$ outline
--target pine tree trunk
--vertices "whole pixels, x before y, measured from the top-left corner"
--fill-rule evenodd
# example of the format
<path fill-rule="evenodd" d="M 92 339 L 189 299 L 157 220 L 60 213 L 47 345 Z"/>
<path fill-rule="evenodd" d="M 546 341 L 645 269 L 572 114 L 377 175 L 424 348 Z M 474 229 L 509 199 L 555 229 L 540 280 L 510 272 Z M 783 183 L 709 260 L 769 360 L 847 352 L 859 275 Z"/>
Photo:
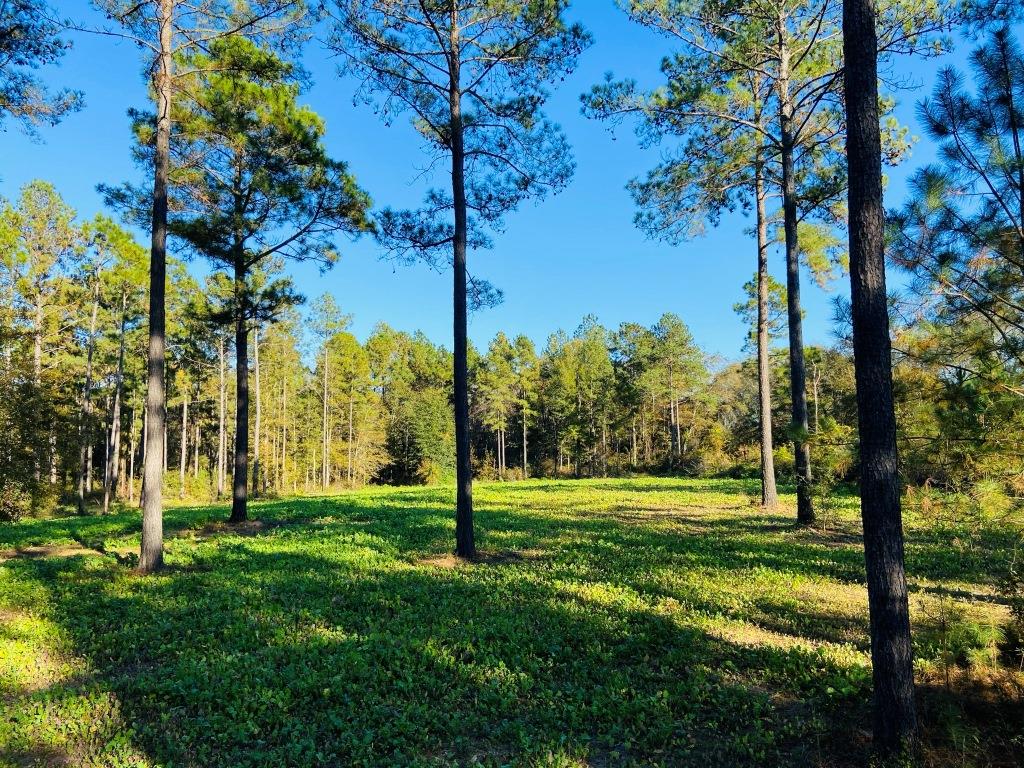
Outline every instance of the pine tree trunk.
<path fill-rule="evenodd" d="M 135 462 L 135 458 L 138 447 L 136 443 L 134 428 L 136 417 L 136 408 L 133 400 L 130 431 L 131 437 L 129 460 L 128 478 L 129 482 L 129 503 L 134 505 L 134 498 Z"/>
<path fill-rule="evenodd" d="M 469 413 L 467 344 L 467 243 L 468 225 L 465 180 L 464 129 L 461 110 L 460 55 L 459 25 L 456 6 L 453 2 L 451 12 L 449 66 L 450 83 L 449 94 L 452 165 L 452 184 L 454 215 L 453 266 L 454 407 L 456 442 L 456 554 L 465 559 L 473 558 L 476 553 L 473 519 L 472 490 L 472 470 Z"/>
<path fill-rule="evenodd" d="M 348 448 L 347 457 L 348 461 L 347 474 L 348 483 L 350 488 L 354 486 L 353 477 L 353 455 L 352 451 L 353 431 L 354 405 L 354 397 L 350 395 L 348 421 Z"/>
<path fill-rule="evenodd" d="M 258 323 L 254 329 L 254 366 L 255 388 L 255 417 L 253 442 L 253 455 L 252 490 L 254 498 L 259 495 L 261 469 L 261 378 L 259 349 L 260 335 Z"/>
<path fill-rule="evenodd" d="M 146 410 L 148 427 L 146 438 L 142 535 L 139 569 L 143 574 L 158 570 L 163 564 L 162 492 L 164 455 L 162 450 L 165 432 L 165 306 L 166 250 L 172 94 L 172 25 L 175 0 L 158 0 L 159 54 L 155 70 L 156 128 L 154 159 L 154 184 L 149 296 L 149 336 Z"/>
<path fill-rule="evenodd" d="M 108 511 L 111 500 L 116 496 L 118 479 L 120 446 L 121 438 L 121 402 L 122 396 L 127 314 L 127 293 L 122 291 L 122 314 L 120 328 L 118 362 L 115 384 L 114 402 L 112 408 L 110 436 L 106 452 L 106 464 L 108 468 L 104 482 L 103 511 L 105 515 Z M 134 429 L 134 407 L 133 407 L 131 428 Z M 134 438 L 132 444 L 134 450 Z"/>
<path fill-rule="evenodd" d="M 248 381 L 248 330 L 247 305 L 245 299 L 245 265 L 239 260 L 235 266 L 236 311 L 238 312 L 235 331 L 236 355 L 236 404 L 233 472 L 232 483 L 233 485 L 231 523 L 240 523 L 247 520 L 248 440 L 248 414 L 249 404 Z"/>
<path fill-rule="evenodd" d="M 217 499 L 222 498 L 224 493 L 225 475 L 226 433 L 226 400 L 225 345 L 222 335 L 218 340 L 219 366 L 219 409 L 218 432 L 217 479 Z"/>
<path fill-rule="evenodd" d="M 528 478 L 528 466 L 527 433 L 527 417 L 528 415 L 527 406 L 524 400 L 522 412 L 522 474 L 524 480 Z"/>
<path fill-rule="evenodd" d="M 185 484 L 187 464 L 188 407 L 189 403 L 189 393 L 186 385 L 183 398 L 179 466 L 179 499 L 184 499 L 185 495 Z"/>
<path fill-rule="evenodd" d="M 194 480 L 199 478 L 200 454 L 201 432 L 199 419 L 195 419 L 194 436 L 194 452 L 193 475 Z"/>
<path fill-rule="evenodd" d="M 282 444 L 281 467 L 282 490 L 287 480 L 288 434 L 288 409 L 287 386 L 287 379 L 285 378 L 282 383 Z"/>
<path fill-rule="evenodd" d="M 79 514 L 85 514 L 85 498 L 91 478 L 91 472 L 92 430 L 92 374 L 95 343 L 95 334 L 99 304 L 99 281 L 97 276 L 93 288 L 93 298 L 87 352 L 85 381 L 83 386 L 82 417 L 79 432 L 79 454 L 77 496 L 77 510 Z"/>
<path fill-rule="evenodd" d="M 877 80 L 877 46 L 874 3 L 870 0 L 845 0 L 843 22 L 846 67 L 844 71 L 848 135 L 849 189 L 851 298 L 861 466 L 861 503 L 868 588 L 874 692 L 874 747 L 885 758 L 916 749 L 917 729 L 910 626 L 905 571 L 895 421 L 892 387 L 892 368 L 883 247 L 883 202 Z"/>
<path fill-rule="evenodd" d="M 783 45 L 778 79 L 781 134 L 782 189 L 787 277 L 787 312 L 789 332 L 789 348 L 792 419 L 791 429 L 793 433 L 797 492 L 797 518 L 800 525 L 812 525 L 815 519 L 811 495 L 812 483 L 809 446 L 807 440 L 809 428 L 806 394 L 806 363 L 804 354 L 800 292 L 800 269 L 797 226 L 798 220 L 795 168 L 795 155 L 792 99 L 789 93 L 788 69 L 789 65 L 788 53 Z"/>
<path fill-rule="evenodd" d="M 329 350 L 325 340 L 324 355 L 323 399 L 322 436 L 322 487 L 324 492 L 328 491 L 329 479 L 328 452 L 328 443 L 329 439 L 328 430 L 329 400 L 328 372 L 329 360 Z"/>
<path fill-rule="evenodd" d="M 765 209 L 766 196 L 763 174 L 763 167 L 759 157 L 755 167 L 755 186 L 758 258 L 757 279 L 757 354 L 761 469 L 762 507 L 768 511 L 778 506 L 773 449 L 769 331 L 769 281 L 768 258 L 769 243 L 767 214 Z"/>

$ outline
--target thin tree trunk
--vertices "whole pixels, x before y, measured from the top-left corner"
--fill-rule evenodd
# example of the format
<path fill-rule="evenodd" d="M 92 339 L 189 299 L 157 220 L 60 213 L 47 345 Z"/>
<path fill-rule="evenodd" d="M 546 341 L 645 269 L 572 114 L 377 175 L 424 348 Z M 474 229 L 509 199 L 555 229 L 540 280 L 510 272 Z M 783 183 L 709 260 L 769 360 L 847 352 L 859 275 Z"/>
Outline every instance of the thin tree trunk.
<path fill-rule="evenodd" d="M 217 499 L 223 498 L 225 477 L 226 431 L 226 386 L 225 363 L 225 345 L 222 335 L 218 340 L 219 366 L 219 409 L 218 432 L 217 479 Z"/>
<path fill-rule="evenodd" d="M 85 498 L 91 478 L 91 474 L 92 430 L 92 374 L 95 343 L 95 334 L 99 304 L 99 282 L 98 275 L 94 282 L 92 307 L 87 350 L 86 373 L 83 387 L 82 418 L 79 431 L 79 456 L 77 494 L 77 509 L 79 514 L 85 514 Z"/>
<path fill-rule="evenodd" d="M 348 422 L 348 466 L 347 473 L 348 483 L 350 488 L 354 486 L 352 445 L 353 437 L 354 398 L 351 394 L 350 396 Z"/>
<path fill-rule="evenodd" d="M 845 66 L 844 71 L 848 133 L 847 148 L 849 167 L 849 242 L 854 355 L 857 392 L 861 473 L 861 503 L 868 588 L 874 691 L 874 746 L 885 758 L 916 748 L 917 730 L 911 637 L 905 571 L 892 380 L 892 368 L 883 247 L 884 218 L 877 80 L 877 45 L 874 3 L 869 0 L 845 0 L 843 18 Z"/>
<path fill-rule="evenodd" d="M 282 490 L 287 480 L 287 462 L 288 430 L 288 407 L 287 378 L 284 378 L 282 384 L 283 393 L 282 404 L 282 449 L 281 464 Z"/>
<path fill-rule="evenodd" d="M 121 403 L 122 395 L 127 313 L 127 293 L 122 291 L 122 313 L 119 337 L 119 344 L 118 363 L 115 384 L 114 400 L 111 415 L 111 425 L 109 441 L 106 452 L 106 463 L 108 468 L 105 477 L 103 501 L 103 510 L 104 514 L 108 513 L 110 502 L 117 492 L 121 435 Z M 134 429 L 134 406 L 132 414 L 133 421 L 131 428 Z"/>
<path fill-rule="evenodd" d="M 179 499 L 185 498 L 185 485 L 187 465 L 188 408 L 189 402 L 189 392 L 187 384 L 183 396 L 179 468 Z"/>
<path fill-rule="evenodd" d="M 200 454 L 201 433 L 200 422 L 198 418 L 195 420 L 194 435 L 194 452 L 193 475 L 193 479 L 198 479 L 199 474 Z"/>
<path fill-rule="evenodd" d="M 136 407 L 133 400 L 130 431 L 131 441 L 129 459 L 128 479 L 129 487 L 129 503 L 134 505 L 135 458 L 137 450 L 134 428 L 136 417 Z"/>
<path fill-rule="evenodd" d="M 248 441 L 248 409 L 249 405 L 248 382 L 248 332 L 245 293 L 245 268 L 240 259 L 235 266 L 235 284 L 237 313 L 235 333 L 236 353 L 236 401 L 234 446 L 232 511 L 230 518 L 230 523 L 239 523 L 247 520 Z"/>
<path fill-rule="evenodd" d="M 465 181 L 464 129 L 461 111 L 460 59 L 461 55 L 457 4 L 453 3 L 451 9 L 449 66 L 449 95 L 452 167 L 452 184 L 454 215 L 453 260 L 454 299 L 453 337 L 454 375 L 454 408 L 456 443 L 456 554 L 463 558 L 473 558 L 476 553 L 473 521 L 471 448 L 469 414 L 467 346 L 467 207 Z"/>
<path fill-rule="evenodd" d="M 806 365 L 804 353 L 800 293 L 800 271 L 797 227 L 798 223 L 793 115 L 793 108 L 788 79 L 789 56 L 783 44 L 778 82 L 781 134 L 782 187 L 787 277 L 787 306 L 792 416 L 797 492 L 797 518 L 800 525 L 810 525 L 816 522 L 811 495 L 812 483 L 809 446 L 807 440 L 809 430 L 806 394 Z M 780 19 L 780 43 L 783 35 L 783 23 Z"/>
<path fill-rule="evenodd" d="M 765 209 L 766 196 L 762 165 L 759 156 L 755 166 L 755 186 L 758 258 L 757 279 L 757 358 L 758 376 L 762 506 L 768 511 L 778 506 L 778 500 L 774 464 L 772 421 L 769 322 L 769 281 L 768 258 L 769 243 L 767 214 Z"/>
<path fill-rule="evenodd" d="M 328 447 L 329 436 L 328 431 L 329 399 L 328 373 L 329 361 L 329 349 L 325 340 L 324 355 L 323 396 L 322 439 L 322 487 L 324 492 L 327 491 L 329 482 Z"/>
<path fill-rule="evenodd" d="M 261 452 L 261 378 L 259 348 L 260 336 L 260 330 L 258 324 L 254 328 L 254 365 L 255 387 L 255 416 L 254 431 L 252 487 L 254 497 L 258 496 L 261 471 L 261 464 L 260 460 Z"/>
<path fill-rule="evenodd" d="M 148 427 L 146 456 L 144 469 L 146 490 L 144 502 L 139 569 L 141 573 L 152 573 L 163 565 L 162 487 L 164 458 L 162 450 L 165 431 L 165 297 L 168 194 L 167 190 L 170 148 L 172 85 L 172 18 L 175 0 L 160 0 L 158 8 L 159 54 L 155 73 L 156 110 L 157 116 L 154 161 L 154 185 L 149 297 L 149 336 L 147 402 Z"/>
<path fill-rule="evenodd" d="M 526 402 L 524 401 L 522 412 L 522 472 L 524 480 L 528 478 L 528 461 L 527 438 L 527 420 L 528 412 Z"/>

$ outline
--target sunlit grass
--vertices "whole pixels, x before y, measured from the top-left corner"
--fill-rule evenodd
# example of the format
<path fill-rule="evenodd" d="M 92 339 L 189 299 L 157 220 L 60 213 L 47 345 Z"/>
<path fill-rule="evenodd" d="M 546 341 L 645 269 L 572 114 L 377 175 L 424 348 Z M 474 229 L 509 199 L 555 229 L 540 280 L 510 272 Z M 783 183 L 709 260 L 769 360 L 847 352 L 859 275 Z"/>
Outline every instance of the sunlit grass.
<path fill-rule="evenodd" d="M 13 716 L 0 719 L 0 764 L 50 764 L 61 754 L 73 764 L 116 765 L 633 765 L 856 765 L 864 759 L 870 681 L 865 589 L 854 496 L 841 498 L 839 517 L 828 530 L 802 530 L 793 525 L 790 496 L 777 513 L 765 514 L 755 504 L 754 482 L 647 479 L 477 484 L 475 494 L 481 562 L 466 565 L 452 558 L 452 488 L 367 489 L 330 497 L 257 502 L 251 511 L 259 523 L 240 530 L 225 528 L 226 507 L 176 507 L 167 511 L 167 572 L 142 579 L 130 569 L 139 542 L 137 510 L 104 517 L 30 521 L 0 528 L 0 616 L 0 690 Z M 948 638 L 935 635 L 936 615 L 972 627 L 998 627 L 1006 616 L 994 588 L 1009 556 L 1012 534 L 1003 530 L 965 531 L 956 542 L 909 515 L 908 558 L 921 680 L 927 684 L 948 660 Z M 984 663 L 986 647 L 971 647 L 969 664 Z M 1001 724 L 996 747 L 1013 750 Z M 975 646 L 994 641 L 976 631 Z M 944 732 L 932 738 L 945 751 Z"/>

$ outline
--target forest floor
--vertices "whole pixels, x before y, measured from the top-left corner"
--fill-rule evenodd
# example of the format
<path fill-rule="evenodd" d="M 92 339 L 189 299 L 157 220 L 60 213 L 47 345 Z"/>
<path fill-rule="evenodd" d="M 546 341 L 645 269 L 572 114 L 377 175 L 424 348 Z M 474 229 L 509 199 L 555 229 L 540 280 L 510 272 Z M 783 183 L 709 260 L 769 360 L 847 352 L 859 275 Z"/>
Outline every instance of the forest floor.
<path fill-rule="evenodd" d="M 477 484 L 475 494 L 480 561 L 466 565 L 452 556 L 452 488 L 368 489 L 334 496 L 256 502 L 251 525 L 228 528 L 224 506 L 178 507 L 165 512 L 167 570 L 152 578 L 135 575 L 139 512 L 0 524 L 0 765 L 179 766 L 608 766 L 864 766 L 869 745 L 870 680 L 863 564 L 855 497 L 841 496 L 826 530 L 797 529 L 788 495 L 778 513 L 766 514 L 755 505 L 756 481 L 645 479 Z M 1008 612 L 996 589 L 1020 534 L 1000 526 L 945 523 L 909 512 L 907 549 L 926 765 L 1005 766 L 1024 764 L 1024 674 L 998 661 L 998 631 Z"/>

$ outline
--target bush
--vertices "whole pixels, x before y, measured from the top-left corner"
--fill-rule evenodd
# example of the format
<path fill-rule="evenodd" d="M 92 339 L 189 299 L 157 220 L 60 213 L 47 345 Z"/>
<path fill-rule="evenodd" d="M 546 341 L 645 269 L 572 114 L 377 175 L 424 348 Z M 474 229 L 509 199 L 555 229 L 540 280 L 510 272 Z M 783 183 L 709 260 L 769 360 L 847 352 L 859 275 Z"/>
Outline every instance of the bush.
<path fill-rule="evenodd" d="M 1015 555 L 1007 574 L 1000 583 L 1000 594 L 1007 599 L 1010 610 L 1010 618 L 1004 628 L 1004 635 L 1001 649 L 1007 662 L 1015 666 L 1024 668 L 1024 569 Z"/>
<path fill-rule="evenodd" d="M 0 522 L 17 522 L 30 513 L 32 506 L 31 494 L 25 490 L 9 482 L 2 482 L 0 486 Z"/>

